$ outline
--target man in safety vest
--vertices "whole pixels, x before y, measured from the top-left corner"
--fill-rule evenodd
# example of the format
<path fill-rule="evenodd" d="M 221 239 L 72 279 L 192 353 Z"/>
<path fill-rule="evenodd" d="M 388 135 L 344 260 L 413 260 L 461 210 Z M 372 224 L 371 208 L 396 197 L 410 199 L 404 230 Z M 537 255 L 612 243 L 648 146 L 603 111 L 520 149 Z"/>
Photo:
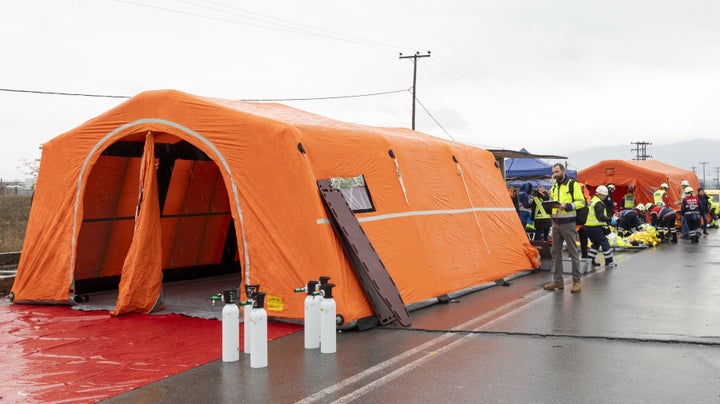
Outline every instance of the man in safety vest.
<path fill-rule="evenodd" d="M 709 225 L 707 226 L 710 228 L 715 228 L 715 229 L 719 228 L 719 221 L 718 219 L 720 215 L 720 203 L 716 202 L 712 202 L 712 200 L 710 200 L 710 209 L 709 211 L 711 220 Z"/>
<path fill-rule="evenodd" d="M 661 202 L 665 206 L 669 206 L 670 204 L 669 198 L 667 190 L 668 190 L 668 183 L 662 183 L 657 191 L 653 195 L 653 205 L 658 206 Z"/>
<path fill-rule="evenodd" d="M 580 257 L 576 242 L 577 236 L 576 227 L 576 210 L 586 206 L 581 187 L 568 177 L 562 164 L 557 163 L 552 166 L 552 176 L 555 181 L 550 193 L 550 198 L 556 203 L 551 212 L 552 224 L 552 233 L 553 281 L 542 286 L 546 290 L 564 289 L 562 251 L 564 241 L 572 263 L 572 271 L 573 285 L 571 289 L 571 293 L 577 293 L 581 291 L 580 276 Z"/>
<path fill-rule="evenodd" d="M 663 202 L 659 202 L 659 204 L 650 208 L 651 225 L 657 229 L 657 234 L 661 241 L 664 241 L 668 239 L 669 234 L 672 236 L 671 243 L 677 243 L 676 212 L 672 209 L 664 206 Z"/>
<path fill-rule="evenodd" d="M 590 258 L 592 258 L 592 267 L 598 267 L 601 265 L 595 260 L 600 248 L 602 251 L 606 268 L 614 268 L 618 265 L 613 261 L 612 250 L 608 240 L 603 229 L 612 219 L 606 215 L 604 200 L 608 195 L 608 190 L 606 186 L 597 186 L 595 196 L 590 200 L 588 217 L 584 227 L 592 244 L 588 252 Z"/>
<path fill-rule="evenodd" d="M 622 209 L 634 209 L 636 206 L 636 201 L 634 193 L 635 187 L 633 184 L 629 184 L 627 192 L 623 198 L 622 203 Z"/>
<path fill-rule="evenodd" d="M 543 202 L 549 199 L 549 194 L 543 185 L 539 185 L 533 196 L 531 208 L 531 215 L 526 227 L 526 231 L 534 233 L 533 239 L 536 241 L 548 241 L 549 237 L 549 232 L 552 225 L 551 216 L 549 212 L 543 207 Z"/>

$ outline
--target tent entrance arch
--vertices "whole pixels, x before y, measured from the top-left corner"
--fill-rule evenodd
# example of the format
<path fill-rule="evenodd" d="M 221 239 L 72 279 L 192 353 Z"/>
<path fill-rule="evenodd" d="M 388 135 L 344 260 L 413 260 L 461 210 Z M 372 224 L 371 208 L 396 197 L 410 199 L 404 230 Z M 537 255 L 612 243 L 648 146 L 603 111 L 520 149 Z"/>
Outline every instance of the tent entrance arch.
<path fill-rule="evenodd" d="M 237 272 L 239 285 L 241 275 L 237 238 L 226 186 L 219 168 L 209 156 L 188 142 L 168 134 L 162 134 L 162 142 L 154 145 L 155 162 L 162 245 L 162 269 L 164 282 Z M 138 202 L 139 178 L 144 142 L 126 138 L 109 145 L 96 160 L 84 186 L 82 220 L 78 235 L 74 276 L 76 294 L 116 288 L 120 280 L 124 261 L 133 238 L 136 208 Z"/>

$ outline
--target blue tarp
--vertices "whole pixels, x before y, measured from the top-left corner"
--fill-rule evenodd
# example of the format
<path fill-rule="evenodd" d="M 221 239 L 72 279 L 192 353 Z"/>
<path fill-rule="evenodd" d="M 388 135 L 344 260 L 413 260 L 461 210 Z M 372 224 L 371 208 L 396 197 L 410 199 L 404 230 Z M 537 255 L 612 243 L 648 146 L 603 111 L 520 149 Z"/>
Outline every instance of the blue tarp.
<path fill-rule="evenodd" d="M 506 178 L 510 180 L 514 178 L 534 178 L 551 177 L 552 165 L 538 159 L 532 158 L 511 158 L 506 160 L 505 164 L 506 170 Z M 577 171 L 568 169 L 566 172 L 569 177 L 573 178 L 577 178 Z M 519 151 L 525 153 L 530 153 L 524 148 Z"/>

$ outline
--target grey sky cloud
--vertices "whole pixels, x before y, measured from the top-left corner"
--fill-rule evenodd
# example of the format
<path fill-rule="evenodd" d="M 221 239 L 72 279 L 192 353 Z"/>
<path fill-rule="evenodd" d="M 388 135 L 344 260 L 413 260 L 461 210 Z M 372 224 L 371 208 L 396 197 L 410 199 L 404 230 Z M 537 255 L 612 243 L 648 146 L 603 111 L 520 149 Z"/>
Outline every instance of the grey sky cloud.
<path fill-rule="evenodd" d="M 0 1 L 0 34 L 3 38 L 1 88 L 121 95 L 133 95 L 146 90 L 172 88 L 200 95 L 236 99 L 302 98 L 408 89 L 412 83 L 412 62 L 398 59 L 398 53 L 431 50 L 433 55 L 418 62 L 418 98 L 457 141 L 487 146 L 556 154 L 641 140 L 664 144 L 696 138 L 716 139 L 719 123 L 716 98 L 720 91 L 720 2 L 703 0 L 675 1 L 472 0 L 415 2 L 370 0 L 358 3 L 323 0 L 310 3 L 285 0 L 245 3 L 222 0 L 140 0 L 126 1 L 60 0 Z M 40 144 L 118 104 L 122 100 L 0 92 L 1 130 L 7 145 L 0 150 L 0 178 L 23 177 L 16 169 L 21 158 L 35 158 Z M 352 99 L 284 102 L 289 105 L 337 119 L 377 126 L 410 126 L 410 93 Z M 447 136 L 420 107 L 415 121 L 421 131 L 443 138 Z M 689 155 L 686 168 L 696 163 Z"/>

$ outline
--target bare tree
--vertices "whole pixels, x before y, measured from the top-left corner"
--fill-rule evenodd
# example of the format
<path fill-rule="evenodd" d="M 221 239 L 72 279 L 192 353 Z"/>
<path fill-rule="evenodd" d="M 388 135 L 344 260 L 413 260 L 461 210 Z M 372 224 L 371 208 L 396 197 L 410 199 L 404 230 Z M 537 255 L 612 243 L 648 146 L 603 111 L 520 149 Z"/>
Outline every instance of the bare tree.
<path fill-rule="evenodd" d="M 20 158 L 20 167 L 16 167 L 24 174 L 30 176 L 36 179 L 38 174 L 39 169 L 40 159 L 38 158 L 32 159 L 24 158 Z"/>

